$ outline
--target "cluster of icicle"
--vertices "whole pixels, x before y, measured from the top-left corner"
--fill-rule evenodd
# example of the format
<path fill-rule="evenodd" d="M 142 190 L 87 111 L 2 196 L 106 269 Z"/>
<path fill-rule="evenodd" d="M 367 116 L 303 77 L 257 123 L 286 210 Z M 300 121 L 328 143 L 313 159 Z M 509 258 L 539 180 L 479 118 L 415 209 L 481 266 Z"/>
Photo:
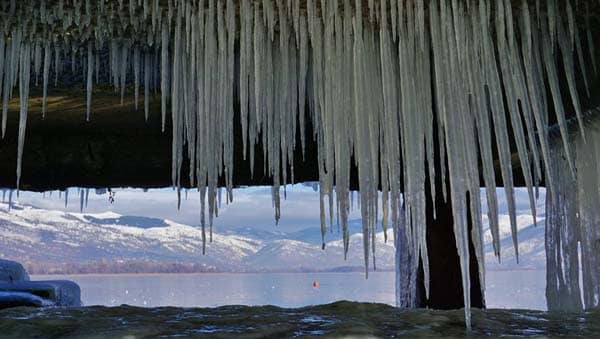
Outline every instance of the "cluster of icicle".
<path fill-rule="evenodd" d="M 546 234 L 547 278 L 546 296 L 549 310 L 561 310 L 576 311 L 600 307 L 600 211 L 598 207 L 600 203 L 600 134 L 597 123 L 585 128 L 585 138 L 580 134 L 573 137 L 570 154 L 566 154 L 561 145 L 551 145 L 551 160 L 549 170 L 555 179 L 555 184 L 547 188 L 546 213 Z M 573 174 L 570 163 L 576 168 Z"/>
<path fill-rule="evenodd" d="M 81 213 L 88 205 L 89 196 L 90 190 L 89 188 L 77 188 L 79 197 L 79 209 Z M 13 205 L 13 194 L 15 190 L 11 189 L 0 189 L 2 192 L 2 202 L 8 204 L 8 211 L 10 212 L 11 208 Z M 64 205 L 66 209 L 68 206 L 69 188 L 64 189 Z M 106 189 L 95 189 L 96 195 L 106 194 Z M 43 192 L 43 198 L 46 198 L 46 194 L 48 197 L 52 197 L 52 191 L 47 192 Z M 62 199 L 63 191 L 59 191 L 59 199 Z M 8 192 L 8 200 L 5 199 Z"/>
<path fill-rule="evenodd" d="M 566 155 L 571 153 L 565 124 L 565 105 L 559 89 L 559 78 L 566 77 L 571 105 L 580 117 L 580 105 L 575 82 L 576 66 L 585 76 L 591 64 L 595 68 L 593 41 L 586 20 L 581 20 L 572 0 L 520 1 L 498 0 L 370 0 L 364 8 L 362 0 L 130 0 L 102 1 L 80 0 L 0 1 L 0 79 L 3 83 L 3 133 L 9 101 L 18 83 L 21 102 L 17 174 L 20 179 L 30 77 L 42 75 L 44 105 L 51 70 L 58 77 L 64 64 L 80 59 L 87 81 L 87 114 L 89 120 L 94 71 L 103 71 L 97 55 L 108 52 L 110 80 L 123 96 L 132 72 L 137 104 L 142 74 L 146 112 L 151 84 L 160 79 L 163 130 L 167 113 L 171 113 L 173 133 L 172 181 L 175 187 L 180 187 L 185 157 L 189 159 L 188 177 L 200 191 L 203 229 L 207 205 L 209 226 L 216 212 L 219 179 L 224 177 L 229 202 L 232 198 L 234 163 L 234 116 L 239 108 L 244 155 L 254 168 L 254 145 L 263 145 L 265 173 L 272 176 L 276 220 L 279 216 L 280 187 L 294 181 L 293 174 L 297 137 L 303 153 L 308 137 L 318 144 L 322 231 L 335 213 L 342 227 L 347 251 L 350 172 L 351 165 L 357 165 L 363 225 L 365 265 L 368 271 L 370 251 L 374 252 L 379 190 L 382 194 L 383 226 L 386 230 L 388 218 L 413 258 L 406 272 L 416 272 L 419 257 L 425 273 L 425 289 L 428 294 L 428 258 L 426 242 L 426 189 L 434 198 L 452 201 L 456 245 L 461 262 L 466 320 L 470 324 L 469 238 L 475 244 L 482 289 L 484 277 L 480 200 L 479 187 L 485 186 L 495 253 L 500 253 L 494 161 L 496 153 L 508 201 L 515 251 L 517 246 L 511 139 L 517 152 L 535 216 L 535 187 L 543 176 L 550 188 L 560 179 L 543 165 L 552 162 L 546 130 L 550 112 L 555 112 L 562 133 Z M 436 197 L 436 182 L 449 183 L 450 191 Z M 435 172 L 435 154 L 439 154 L 441 171 Z M 405 295 L 416 295 L 415 283 Z M 592 54 L 582 55 L 583 42 Z M 309 122 L 312 126 L 312 136 L 305 133 Z M 468 215 L 474 224 L 469 235 Z"/>

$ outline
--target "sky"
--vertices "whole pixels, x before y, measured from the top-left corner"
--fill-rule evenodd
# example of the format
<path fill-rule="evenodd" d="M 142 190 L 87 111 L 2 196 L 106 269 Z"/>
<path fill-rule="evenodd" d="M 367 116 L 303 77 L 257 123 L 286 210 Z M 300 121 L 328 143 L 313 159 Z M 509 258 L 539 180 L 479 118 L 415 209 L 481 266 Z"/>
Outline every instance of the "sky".
<path fill-rule="evenodd" d="M 214 223 L 216 230 L 231 230 L 244 227 L 250 227 L 266 230 L 278 230 L 292 232 L 320 225 L 319 194 L 312 186 L 298 184 L 287 186 L 287 199 L 284 199 L 283 188 L 281 195 L 281 218 L 278 226 L 275 225 L 273 207 L 270 187 L 256 187 L 235 189 L 233 196 L 234 202 L 226 205 L 226 195 L 223 189 L 222 202 L 218 217 Z M 94 190 L 90 190 L 87 207 L 83 209 L 85 213 L 100 213 L 110 211 L 120 214 L 150 217 L 166 219 L 185 224 L 195 226 L 199 225 L 200 206 L 199 193 L 195 190 L 189 190 L 187 200 L 183 191 L 180 211 L 177 207 L 177 194 L 173 189 L 169 188 L 144 191 L 140 189 L 126 188 L 113 188 L 112 191 L 116 193 L 114 203 L 110 203 L 108 194 L 97 195 Z M 45 209 L 60 210 L 71 212 L 79 212 L 79 201 L 78 188 L 70 188 L 67 207 L 65 209 L 64 192 L 59 196 L 59 191 L 48 192 L 44 194 L 40 193 L 21 191 L 17 199 L 15 191 L 13 201 Z M 355 208 L 350 215 L 350 219 L 360 218 L 360 212 Z"/>
<path fill-rule="evenodd" d="M 264 230 L 277 230 L 285 232 L 292 232 L 320 226 L 319 192 L 310 184 L 287 185 L 287 198 L 284 199 L 283 188 L 281 194 L 281 217 L 279 225 L 275 225 L 273 206 L 270 187 L 253 187 L 234 189 L 233 203 L 227 204 L 225 200 L 226 195 L 224 189 L 219 215 L 214 221 L 215 231 L 223 231 L 249 227 Z M 200 225 L 200 204 L 198 190 L 189 190 L 187 195 L 182 191 L 181 209 L 177 210 L 177 194 L 172 188 L 154 189 L 145 192 L 141 189 L 127 188 L 113 188 L 112 191 L 116 193 L 114 202 L 110 203 L 108 194 L 96 194 L 94 190 L 90 190 L 88 204 L 84 209 L 84 213 L 100 213 L 111 211 L 119 214 L 167 219 L 188 225 L 196 226 Z M 14 201 L 39 208 L 72 212 L 79 212 L 79 201 L 78 188 L 70 188 L 67 207 L 65 209 L 64 192 L 59 196 L 59 191 L 41 193 L 21 191 L 19 197 L 13 196 Z M 529 210 L 529 205 L 526 188 L 516 188 L 515 195 L 518 210 Z M 506 213 L 507 207 L 503 189 L 498 187 L 497 191 L 500 213 Z M 354 207 L 348 219 L 360 219 L 360 211 Z M 486 205 L 485 190 L 481 189 L 483 213 L 487 210 Z M 545 192 L 542 188 L 541 193 L 542 203 Z"/>

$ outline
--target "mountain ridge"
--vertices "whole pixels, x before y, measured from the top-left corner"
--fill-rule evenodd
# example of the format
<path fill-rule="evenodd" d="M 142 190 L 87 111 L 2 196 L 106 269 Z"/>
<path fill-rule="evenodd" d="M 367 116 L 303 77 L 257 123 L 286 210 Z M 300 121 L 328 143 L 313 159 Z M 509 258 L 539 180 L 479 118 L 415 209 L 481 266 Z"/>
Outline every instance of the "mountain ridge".
<path fill-rule="evenodd" d="M 344 260 L 342 236 L 335 225 L 325 233 L 326 248 L 321 250 L 321 227 L 309 226 L 299 231 L 286 232 L 282 227 L 268 230 L 246 226 L 213 233 L 213 242 L 208 242 L 209 232 L 207 228 L 206 255 L 202 255 L 202 232 L 200 228 L 164 219 L 125 215 L 110 212 L 98 213 L 76 213 L 45 209 L 13 203 L 9 209 L 7 203 L 0 203 L 0 258 L 19 260 L 34 273 L 153 273 L 176 272 L 288 272 L 323 271 L 363 271 L 361 220 L 352 220 L 348 223 L 351 235 L 348 259 Z M 543 206 L 538 206 L 538 227 L 534 226 L 532 215 L 521 209 L 518 214 L 520 261 L 517 265 L 510 233 L 509 215 L 500 214 L 501 261 L 494 257 L 487 218 L 484 213 L 484 247 L 487 270 L 543 269 L 545 265 L 543 226 L 544 219 Z M 383 240 L 383 231 L 377 234 L 375 264 L 379 270 L 394 270 L 394 246 L 390 229 L 387 244 Z M 500 200 L 500 211 L 504 212 L 506 208 Z"/>
<path fill-rule="evenodd" d="M 301 236 L 292 231 L 291 236 L 277 229 L 272 232 L 257 230 L 255 234 L 241 234 L 231 231 L 213 234 L 213 242 L 208 241 L 209 233 L 206 229 L 206 255 L 202 255 L 202 232 L 200 228 L 185 225 L 168 220 L 133 216 L 125 216 L 110 212 L 97 214 L 87 213 L 75 213 L 42 209 L 31 206 L 14 204 L 9 213 L 7 204 L 0 204 L 0 231 L 4 235 L 0 240 L 0 257 L 18 259 L 34 273 L 91 273 L 95 270 L 111 273 L 143 272 L 147 273 L 162 272 L 176 269 L 185 272 L 215 272 L 318 271 L 363 270 L 363 259 L 352 257 L 344 261 L 340 235 L 329 241 L 325 250 L 321 251 L 320 230 L 317 234 L 319 240 L 300 241 Z M 381 243 L 382 270 L 393 270 L 393 245 Z M 277 251 L 267 260 L 263 253 L 274 246 L 286 248 L 289 252 Z M 363 240 L 357 240 L 351 247 L 358 246 Z M 271 239 L 260 238 L 270 232 Z M 294 253 L 286 257 L 285 253 Z M 331 237 L 329 230 L 326 236 Z M 363 237 L 356 234 L 352 237 Z"/>

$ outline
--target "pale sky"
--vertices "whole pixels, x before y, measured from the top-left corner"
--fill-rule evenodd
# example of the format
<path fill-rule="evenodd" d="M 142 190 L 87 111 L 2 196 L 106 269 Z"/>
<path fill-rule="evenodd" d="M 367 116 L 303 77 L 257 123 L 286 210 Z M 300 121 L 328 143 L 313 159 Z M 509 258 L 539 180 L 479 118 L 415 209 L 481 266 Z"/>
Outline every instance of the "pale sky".
<path fill-rule="evenodd" d="M 287 199 L 284 201 L 283 188 L 281 192 L 281 217 L 279 226 L 275 226 L 274 217 L 270 187 L 255 187 L 238 189 L 234 190 L 234 202 L 228 205 L 225 201 L 226 195 L 223 189 L 222 202 L 218 218 L 214 220 L 216 228 L 223 230 L 244 227 L 250 227 L 268 230 L 295 231 L 313 227 L 319 227 L 319 194 L 310 187 L 299 184 L 287 186 Z M 194 226 L 199 224 L 200 207 L 198 190 L 189 190 L 187 200 L 183 191 L 181 209 L 177 211 L 177 193 L 171 188 L 150 190 L 146 192 L 140 189 L 124 188 L 112 188 L 116 194 L 114 204 L 109 203 L 108 194 L 97 195 L 94 190 L 90 190 L 87 208 L 84 208 L 84 213 L 96 213 L 110 211 L 120 214 L 160 218 L 167 219 Z M 19 197 L 14 192 L 13 201 L 45 209 L 62 210 L 73 212 L 79 212 L 79 197 L 77 188 L 69 188 L 68 206 L 64 207 L 64 191 L 59 199 L 59 191 L 53 191 L 51 197 L 48 191 L 43 198 L 43 193 L 38 193 L 22 191 Z M 350 219 L 360 218 L 360 212 L 355 208 L 350 215 Z"/>
<path fill-rule="evenodd" d="M 242 188 L 234 190 L 234 203 L 226 204 L 225 199 L 226 195 L 223 189 L 222 204 L 214 223 L 216 230 L 230 230 L 245 227 L 249 227 L 266 230 L 277 230 L 285 232 L 291 232 L 320 226 L 319 193 L 309 185 L 298 184 L 287 186 L 287 199 L 284 199 L 283 188 L 281 192 L 281 218 L 278 226 L 275 225 L 271 193 L 271 187 L 256 187 Z M 108 194 L 97 195 L 94 190 L 90 190 L 88 204 L 83 213 L 100 213 L 110 211 L 124 215 L 151 217 L 171 220 L 188 225 L 198 226 L 200 213 L 199 193 L 195 190 L 189 190 L 187 200 L 183 191 L 181 209 L 177 210 L 177 193 L 171 188 L 149 190 L 145 193 L 142 189 L 123 188 L 112 188 L 116 194 L 114 203 L 109 203 Z M 46 209 L 79 212 L 79 201 L 78 188 L 70 188 L 67 208 L 64 204 L 64 191 L 59 199 L 59 191 L 53 191 L 51 197 L 49 191 L 45 194 L 22 191 L 19 197 L 14 192 L 13 201 Z M 515 195 L 518 210 L 529 210 L 526 188 L 516 188 Z M 499 212 L 506 213 L 506 202 L 503 189 L 498 187 Z M 348 219 L 360 219 L 360 211 L 355 206 Z M 486 209 L 485 189 L 481 189 L 483 213 Z M 541 202 L 543 202 L 545 190 L 541 189 Z M 8 191 L 5 197 L 8 201 Z"/>

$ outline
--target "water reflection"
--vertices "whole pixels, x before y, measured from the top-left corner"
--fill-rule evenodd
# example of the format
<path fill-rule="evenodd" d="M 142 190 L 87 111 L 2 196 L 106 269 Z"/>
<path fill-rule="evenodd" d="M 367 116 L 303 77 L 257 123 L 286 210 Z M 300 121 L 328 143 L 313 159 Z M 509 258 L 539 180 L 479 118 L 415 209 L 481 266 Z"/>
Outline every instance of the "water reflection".
<path fill-rule="evenodd" d="M 340 300 L 386 303 L 390 304 L 394 303 L 394 276 L 392 272 L 374 272 L 369 275 L 369 279 L 365 280 L 364 274 L 359 272 L 350 273 L 312 273 L 210 274 L 159 274 L 137 275 L 88 275 L 52 276 L 53 279 L 69 279 L 79 284 L 82 290 L 82 300 L 85 305 L 99 305 L 114 306 L 123 304 L 146 307 L 170 306 L 187 307 L 212 307 L 228 305 L 273 305 L 283 307 L 298 307 L 328 303 Z M 318 288 L 313 288 L 313 282 L 316 278 L 320 283 Z M 49 277 L 35 275 L 34 279 L 45 279 Z"/>

